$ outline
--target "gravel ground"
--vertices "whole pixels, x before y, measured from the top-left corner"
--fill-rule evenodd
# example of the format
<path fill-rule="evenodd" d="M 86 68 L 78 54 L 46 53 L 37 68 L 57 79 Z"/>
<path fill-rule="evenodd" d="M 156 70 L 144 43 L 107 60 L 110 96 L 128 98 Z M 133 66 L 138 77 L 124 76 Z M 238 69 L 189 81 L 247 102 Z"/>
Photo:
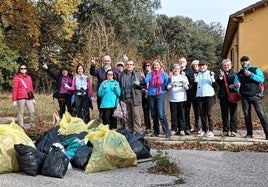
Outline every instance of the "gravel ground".
<path fill-rule="evenodd" d="M 124 186 L 150 187 L 157 186 L 200 186 L 204 187 L 209 186 L 223 186 L 227 187 L 231 186 L 242 187 L 263 187 L 268 185 L 268 153 L 242 152 L 224 152 L 206 151 L 184 150 L 166 150 L 171 158 L 181 167 L 183 172 L 182 177 L 186 184 L 175 185 L 175 181 L 179 178 L 170 176 L 158 175 L 148 173 L 146 170 L 154 165 L 151 161 L 142 163 L 139 163 L 137 167 L 133 167 L 113 170 L 90 174 L 86 174 L 81 170 L 73 169 L 69 169 L 63 179 L 54 178 L 40 175 L 33 177 L 27 175 L 23 173 L 18 173 L 0 174 L 0 186 L 9 186 L 13 187 L 26 186 L 43 186 L 47 187 L 64 186 L 80 186 L 99 187 L 103 186 L 107 187 Z M 152 154 L 155 155 L 155 150 L 151 150 Z"/>

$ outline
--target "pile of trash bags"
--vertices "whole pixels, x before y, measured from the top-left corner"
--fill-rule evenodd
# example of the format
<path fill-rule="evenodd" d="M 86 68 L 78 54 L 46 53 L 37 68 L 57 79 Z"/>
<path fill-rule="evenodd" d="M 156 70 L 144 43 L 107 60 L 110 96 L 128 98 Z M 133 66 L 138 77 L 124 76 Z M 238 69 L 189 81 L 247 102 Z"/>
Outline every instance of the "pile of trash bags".
<path fill-rule="evenodd" d="M 100 120 L 96 119 L 91 120 L 87 125 L 79 118 L 72 117 L 67 111 L 58 125 L 46 132 L 36 141 L 31 140 L 20 126 L 16 124 L 14 120 L 8 125 L 0 125 L 0 174 L 4 173 L 22 171 L 29 175 L 34 176 L 39 174 L 59 178 L 63 178 L 69 168 L 74 167 L 83 170 L 87 173 L 97 172 L 119 168 L 128 167 L 137 165 L 137 159 L 142 159 L 151 157 L 148 141 L 141 135 L 133 133 L 127 130 L 115 131 L 117 130 L 110 130 L 108 125 L 103 125 Z"/>

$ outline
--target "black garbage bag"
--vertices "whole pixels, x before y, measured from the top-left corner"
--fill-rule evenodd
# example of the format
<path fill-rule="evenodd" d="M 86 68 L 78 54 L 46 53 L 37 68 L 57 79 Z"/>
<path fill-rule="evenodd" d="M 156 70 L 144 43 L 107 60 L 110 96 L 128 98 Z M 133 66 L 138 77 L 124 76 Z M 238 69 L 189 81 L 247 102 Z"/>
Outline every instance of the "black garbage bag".
<path fill-rule="evenodd" d="M 41 173 L 41 171 L 46 155 L 46 154 L 39 151 L 37 149 L 27 145 L 21 144 L 16 144 L 15 143 L 14 148 L 16 152 L 16 156 L 20 169 L 20 171 L 24 171 L 26 173 L 31 176 L 36 176 L 36 175 Z"/>
<path fill-rule="evenodd" d="M 63 178 L 66 173 L 68 168 L 69 160 L 67 156 L 63 153 L 61 148 L 53 146 L 52 146 L 50 151 L 47 156 L 44 162 L 42 169 L 41 174 L 48 176 L 60 178 Z"/>
<path fill-rule="evenodd" d="M 79 147 L 74 156 L 72 160 L 71 161 L 72 166 L 77 168 L 79 169 L 83 169 L 84 171 L 87 164 L 92 152 L 93 146 L 91 147 L 87 145 L 82 145 L 84 146 Z"/>
<path fill-rule="evenodd" d="M 37 140 L 36 139 L 35 145 L 38 150 L 44 153 L 48 154 L 49 150 L 53 143 L 59 143 L 60 141 L 58 137 L 58 132 L 59 126 L 57 126 L 52 129 L 44 133 L 44 135 Z"/>
<path fill-rule="evenodd" d="M 150 153 L 150 149 L 148 141 L 143 137 L 145 136 L 135 133 L 130 132 L 132 131 L 126 130 L 120 130 L 118 132 L 124 135 L 129 143 L 134 153 L 136 154 L 137 158 L 137 159 L 141 159 L 148 158 L 152 157 Z"/>

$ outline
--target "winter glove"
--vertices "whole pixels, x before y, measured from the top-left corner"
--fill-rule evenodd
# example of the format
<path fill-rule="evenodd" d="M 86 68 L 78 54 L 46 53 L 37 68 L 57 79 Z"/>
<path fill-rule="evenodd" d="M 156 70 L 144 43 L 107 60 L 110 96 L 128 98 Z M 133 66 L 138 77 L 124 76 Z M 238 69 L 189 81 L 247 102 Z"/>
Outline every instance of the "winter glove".
<path fill-rule="evenodd" d="M 169 90 L 173 87 L 170 83 L 168 86 L 167 84 L 167 90 Z"/>
<path fill-rule="evenodd" d="M 45 69 L 48 69 L 48 67 L 46 63 L 41 66 Z"/>
<path fill-rule="evenodd" d="M 71 87 L 67 84 L 65 84 L 64 86 L 68 91 L 70 88 Z"/>
<path fill-rule="evenodd" d="M 215 81 L 214 72 L 211 72 L 210 75 L 210 77 L 213 84 Z"/>
<path fill-rule="evenodd" d="M 13 103 L 12 103 L 15 108 L 17 105 L 17 101 L 13 101 Z"/>

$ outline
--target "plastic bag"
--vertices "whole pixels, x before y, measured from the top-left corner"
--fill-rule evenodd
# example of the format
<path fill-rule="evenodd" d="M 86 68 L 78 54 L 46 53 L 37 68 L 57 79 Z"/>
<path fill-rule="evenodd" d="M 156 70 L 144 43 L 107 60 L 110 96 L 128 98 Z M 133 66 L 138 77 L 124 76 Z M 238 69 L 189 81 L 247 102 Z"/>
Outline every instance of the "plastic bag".
<path fill-rule="evenodd" d="M 113 114 L 113 117 L 122 119 L 126 118 L 127 120 L 128 116 L 128 113 L 126 104 L 122 101 L 119 101 L 115 110 Z"/>
<path fill-rule="evenodd" d="M 26 145 L 20 144 L 15 144 L 14 147 L 16 151 L 16 156 L 20 169 L 20 171 L 24 171 L 25 172 L 29 175 L 34 176 L 41 173 L 41 171 L 44 161 L 46 155 L 44 154 L 46 153 L 42 153 L 35 148 Z"/>
<path fill-rule="evenodd" d="M 82 145 L 84 146 L 79 147 L 72 160 L 71 161 L 72 166 L 77 168 L 82 169 L 84 170 L 87 164 L 89 159 L 91 156 L 92 151 L 93 147 L 90 147 L 86 145 Z"/>
<path fill-rule="evenodd" d="M 85 144 L 84 141 L 83 141 L 78 138 L 74 136 L 60 143 L 64 146 L 65 150 L 65 152 L 66 156 L 70 159 L 68 160 L 72 160 L 75 154 L 79 147 L 80 147 Z"/>
<path fill-rule="evenodd" d="M 137 157 L 137 159 L 142 159 L 152 157 L 150 153 L 150 149 L 148 141 L 142 135 L 138 134 L 135 133 L 135 134 L 127 130 L 123 130 L 123 131 L 119 132 L 124 135 L 129 143 L 132 149 L 136 155 Z"/>
<path fill-rule="evenodd" d="M 109 170 L 137 165 L 137 158 L 126 139 L 123 135 L 113 130 L 109 130 L 109 126 L 99 125 L 100 130 L 96 131 L 91 131 L 86 137 L 93 145 L 93 150 L 85 171 L 87 173 L 99 172 L 100 171 Z"/>
<path fill-rule="evenodd" d="M 52 148 L 48 154 L 44 162 L 42 169 L 41 174 L 53 177 L 62 178 L 63 178 L 66 173 L 68 168 L 69 160 L 67 156 L 62 152 L 61 148 L 52 146 Z"/>

